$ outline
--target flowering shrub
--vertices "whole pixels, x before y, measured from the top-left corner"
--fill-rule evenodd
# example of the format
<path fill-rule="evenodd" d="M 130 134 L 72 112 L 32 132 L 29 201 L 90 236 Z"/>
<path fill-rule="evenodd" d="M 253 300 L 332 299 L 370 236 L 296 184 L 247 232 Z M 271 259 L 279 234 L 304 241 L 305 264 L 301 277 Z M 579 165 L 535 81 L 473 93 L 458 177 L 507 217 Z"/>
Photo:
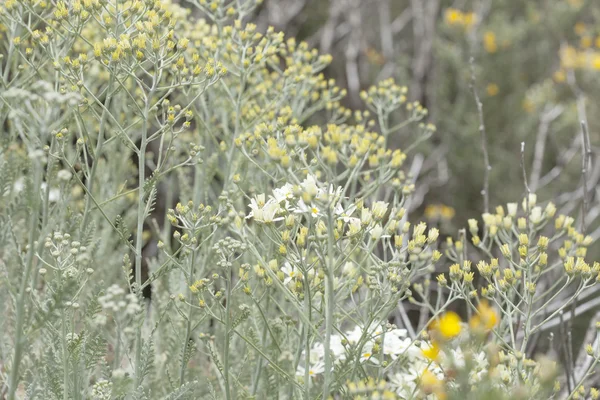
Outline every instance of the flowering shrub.
<path fill-rule="evenodd" d="M 183 7 L 163 1 L 114 0 L 32 1 L 7 0 L 0 6 L 2 89 L 0 96 L 0 261 L 4 335 L 0 341 L 2 397 L 63 399 L 238 398 L 482 398 L 598 397 L 598 391 L 586 385 L 600 358 L 599 345 L 586 347 L 592 361 L 578 377 L 550 357 L 537 357 L 537 339 L 546 326 L 571 308 L 583 291 L 600 281 L 600 264 L 586 261 L 586 251 L 594 239 L 576 230 L 574 218 L 557 214 L 553 203 L 538 205 L 534 194 L 484 214 L 454 236 L 441 241 L 438 227 L 410 221 L 406 207 L 419 183 L 405 164 L 415 147 L 436 133 L 425 108 L 410 98 L 407 88 L 387 79 L 361 94 L 365 109 L 351 111 L 341 104 L 346 92 L 322 74 L 332 59 L 269 28 L 263 33 L 245 19 L 259 2 L 198 0 L 190 3 L 202 19 Z M 390 139 L 402 128 L 413 132 L 412 140 L 398 149 Z M 448 13 L 447 19 L 468 29 L 477 16 Z M 452 211 L 441 208 L 440 219 Z"/>

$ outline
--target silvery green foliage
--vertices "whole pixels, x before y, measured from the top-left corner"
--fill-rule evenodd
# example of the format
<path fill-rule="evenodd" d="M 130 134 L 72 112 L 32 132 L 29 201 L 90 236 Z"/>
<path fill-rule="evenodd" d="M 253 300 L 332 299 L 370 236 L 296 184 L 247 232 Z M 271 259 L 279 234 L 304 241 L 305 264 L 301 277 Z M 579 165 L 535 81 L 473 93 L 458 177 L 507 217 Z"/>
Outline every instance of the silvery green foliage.
<path fill-rule="evenodd" d="M 536 207 L 536 196 L 527 196 L 520 211 L 514 203 L 483 215 L 484 228 L 469 220 L 472 248 L 468 248 L 466 231 L 442 246 L 437 227 L 409 221 L 409 205 L 418 183 L 405 164 L 416 145 L 433 135 L 436 127 L 426 122 L 427 110 L 409 99 L 407 89 L 388 79 L 362 93 L 366 109 L 353 112 L 340 104 L 345 92 L 321 74 L 331 59 L 270 29 L 260 34 L 255 25 L 242 22 L 260 1 L 203 1 L 191 2 L 207 19 L 192 17 L 187 9 L 166 2 L 93 0 L 41 3 L 9 0 L 1 8 L 3 63 L 0 123 L 5 131 L 0 141 L 0 296 L 6 333 L 0 341 L 2 392 L 8 398 L 118 399 L 249 398 L 351 398 L 362 395 L 408 398 L 460 398 L 475 385 L 500 399 L 522 392 L 531 398 L 549 398 L 559 372 L 551 360 L 535 362 L 524 355 L 531 337 L 596 281 L 600 266 L 584 261 L 591 239 L 573 228 L 573 219 L 556 215 L 555 206 Z M 392 147 L 389 138 L 403 128 L 411 130 L 415 138 L 404 150 Z M 565 302 L 548 317 L 539 306 L 564 297 Z M 475 286 L 472 257 L 487 285 Z M 463 310 L 470 318 L 468 328 L 450 308 Z M 563 284 L 562 288 L 545 286 L 549 277 Z"/>

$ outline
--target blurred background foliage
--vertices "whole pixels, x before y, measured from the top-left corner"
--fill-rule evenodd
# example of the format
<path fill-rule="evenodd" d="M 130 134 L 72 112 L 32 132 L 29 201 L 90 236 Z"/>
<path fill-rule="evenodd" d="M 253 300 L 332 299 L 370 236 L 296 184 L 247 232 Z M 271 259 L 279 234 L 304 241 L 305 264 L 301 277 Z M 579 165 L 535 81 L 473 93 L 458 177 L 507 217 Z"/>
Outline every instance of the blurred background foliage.
<path fill-rule="evenodd" d="M 589 205 L 586 220 L 588 232 L 596 238 L 600 237 L 596 188 L 600 175 L 600 163 L 595 162 L 600 95 L 600 2 L 593 0 L 484 0 L 466 1 L 424 0 L 266 0 L 252 18 L 263 29 L 270 25 L 333 56 L 333 63 L 324 73 L 348 89 L 347 107 L 364 108 L 359 93 L 376 82 L 391 77 L 408 86 L 410 99 L 419 101 L 429 109 L 430 120 L 439 128 L 433 137 L 419 145 L 412 170 L 419 182 L 411 204 L 414 219 L 424 218 L 439 225 L 443 233 L 449 234 L 466 225 L 466 220 L 485 211 L 482 191 L 485 172 L 478 110 L 472 88 L 481 99 L 490 165 L 489 185 L 490 207 L 518 199 L 526 192 L 521 165 L 521 141 L 525 144 L 524 158 L 529 188 L 542 200 L 554 200 L 560 212 L 579 213 L 582 201 L 582 135 L 580 121 L 584 119 L 589 127 L 593 166 L 588 173 Z M 404 148 L 415 141 L 416 131 L 399 131 L 393 138 L 395 147 Z"/>

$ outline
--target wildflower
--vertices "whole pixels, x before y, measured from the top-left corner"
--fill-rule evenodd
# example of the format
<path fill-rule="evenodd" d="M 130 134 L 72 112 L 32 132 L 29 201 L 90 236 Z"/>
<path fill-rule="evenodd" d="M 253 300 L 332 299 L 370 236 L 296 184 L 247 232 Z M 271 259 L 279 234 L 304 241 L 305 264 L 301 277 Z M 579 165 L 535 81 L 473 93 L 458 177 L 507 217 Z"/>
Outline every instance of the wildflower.
<path fill-rule="evenodd" d="M 371 236 L 373 240 L 377 240 L 381 238 L 382 237 L 383 229 L 381 225 L 379 224 L 376 225 L 376 226 L 372 228 L 371 232 Z"/>
<path fill-rule="evenodd" d="M 301 186 L 304 191 L 305 194 L 311 198 L 316 195 L 317 195 L 318 191 L 317 181 L 316 180 L 313 175 L 308 175 L 305 180 L 301 183 Z"/>
<path fill-rule="evenodd" d="M 294 189 L 292 184 L 286 183 L 285 185 L 279 188 L 274 189 L 273 192 L 273 197 L 276 202 L 279 203 L 293 199 L 294 195 L 293 193 Z"/>
<path fill-rule="evenodd" d="M 497 50 L 496 36 L 493 32 L 489 31 L 486 31 L 484 35 L 483 41 L 485 50 L 489 53 L 495 53 Z"/>
<path fill-rule="evenodd" d="M 486 86 L 486 92 L 488 96 L 492 97 L 496 96 L 499 92 L 499 88 L 497 84 L 493 83 L 491 83 Z"/>
<path fill-rule="evenodd" d="M 440 317 L 438 321 L 434 321 L 433 325 L 432 327 L 445 339 L 451 339 L 455 337 L 460 333 L 461 329 L 461 320 L 459 316 L 454 312 L 450 311 L 445 313 Z"/>
<path fill-rule="evenodd" d="M 320 215 L 319 208 L 315 205 L 311 204 L 310 206 L 307 206 L 305 202 L 301 199 L 300 199 L 298 203 L 298 207 L 293 211 L 296 213 L 309 213 L 312 217 L 316 217 Z"/>
<path fill-rule="evenodd" d="M 362 228 L 361 220 L 358 218 L 350 218 L 348 222 L 348 230 L 347 235 L 349 236 L 353 236 L 360 232 Z"/>
<path fill-rule="evenodd" d="M 248 206 L 253 210 L 248 214 L 246 218 L 252 218 L 258 222 L 261 222 L 266 224 L 285 219 L 282 217 L 277 217 L 277 215 L 281 210 L 279 203 L 278 203 L 272 199 L 265 203 L 264 200 L 264 194 L 258 196 L 251 200 L 251 202 Z"/>
<path fill-rule="evenodd" d="M 439 345 L 435 342 L 434 342 L 430 345 L 426 345 L 421 347 L 421 351 L 423 356 L 424 356 L 428 359 L 433 361 L 437 360 L 439 355 L 440 351 Z"/>
<path fill-rule="evenodd" d="M 324 362 L 319 361 L 316 364 L 309 366 L 308 373 L 310 377 L 314 377 L 324 372 L 325 367 Z M 300 366 L 298 366 L 296 374 L 298 376 L 304 376 L 306 371 L 304 367 Z"/>
<path fill-rule="evenodd" d="M 446 395 L 443 380 L 431 371 L 429 369 L 425 369 L 421 375 L 420 380 L 420 384 L 421 388 L 426 395 L 431 394 L 435 394 L 438 399 L 442 400 L 446 398 Z"/>
<path fill-rule="evenodd" d="M 283 279 L 283 284 L 286 285 L 295 278 L 300 276 L 300 273 L 297 271 L 295 269 L 291 264 L 286 262 L 282 268 L 281 269 L 285 276 L 284 281 Z"/>
<path fill-rule="evenodd" d="M 496 311 L 485 301 L 481 301 L 477 308 L 477 314 L 472 317 L 469 322 L 470 328 L 475 331 L 479 331 L 488 332 L 494 328 L 498 322 L 498 315 Z"/>
<path fill-rule="evenodd" d="M 385 215 L 388 209 L 388 203 L 382 201 L 378 201 L 372 204 L 372 214 L 373 218 L 377 220 L 381 220 Z"/>

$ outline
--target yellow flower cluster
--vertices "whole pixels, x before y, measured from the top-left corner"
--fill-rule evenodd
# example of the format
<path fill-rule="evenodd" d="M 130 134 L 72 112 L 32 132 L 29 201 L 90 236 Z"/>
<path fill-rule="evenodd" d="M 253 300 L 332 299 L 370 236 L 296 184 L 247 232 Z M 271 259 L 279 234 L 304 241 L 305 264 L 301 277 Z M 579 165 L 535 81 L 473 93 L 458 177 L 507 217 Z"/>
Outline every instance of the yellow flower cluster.
<path fill-rule="evenodd" d="M 425 217 L 431 220 L 451 220 L 455 216 L 455 212 L 454 208 L 446 205 L 440 204 L 431 204 L 426 206 L 424 213 Z"/>
<path fill-rule="evenodd" d="M 561 68 L 566 69 L 575 69 L 600 70 L 600 51 L 586 50 L 579 50 L 570 46 L 561 50 L 560 53 Z"/>
<path fill-rule="evenodd" d="M 445 21 L 448 25 L 461 27 L 465 29 L 470 29 L 477 21 L 477 15 L 473 12 L 463 12 L 457 9 L 453 8 L 448 8 L 445 12 L 444 17 Z"/>
<path fill-rule="evenodd" d="M 359 400 L 365 400 L 369 399 L 374 400 L 376 399 L 381 400 L 392 400 L 397 399 L 396 393 L 388 389 L 388 384 L 384 379 L 377 381 L 371 377 L 366 379 L 358 381 L 348 381 L 346 384 L 346 390 L 352 397 L 352 399 Z"/>
<path fill-rule="evenodd" d="M 484 34 L 483 40 L 484 48 L 488 53 L 494 53 L 497 51 L 498 47 L 496 40 L 496 36 L 494 32 L 488 31 L 487 30 Z"/>

